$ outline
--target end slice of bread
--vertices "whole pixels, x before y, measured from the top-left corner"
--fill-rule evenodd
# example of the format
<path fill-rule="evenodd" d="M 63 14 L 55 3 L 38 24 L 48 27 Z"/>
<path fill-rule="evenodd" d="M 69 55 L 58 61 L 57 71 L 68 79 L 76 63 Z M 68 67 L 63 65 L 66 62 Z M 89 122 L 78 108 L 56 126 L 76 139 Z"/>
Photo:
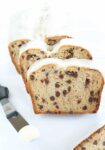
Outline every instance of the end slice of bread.
<path fill-rule="evenodd" d="M 96 131 L 91 135 L 83 141 L 77 146 L 73 149 L 76 150 L 105 150 L 105 124 L 104 126 Z"/>
<path fill-rule="evenodd" d="M 28 83 L 30 94 L 32 98 L 33 106 L 35 113 L 41 114 L 48 113 L 60 113 L 64 114 L 65 113 L 78 114 L 93 113 L 97 112 L 98 109 L 100 104 L 101 93 L 103 88 L 104 82 L 103 77 L 99 71 L 97 70 L 86 68 L 74 66 L 69 66 L 65 68 L 59 68 L 57 64 L 49 64 L 43 66 L 39 69 L 31 73 L 28 79 Z"/>
<path fill-rule="evenodd" d="M 18 64 L 19 53 L 19 49 L 25 44 L 29 42 L 29 40 L 27 39 L 20 39 L 22 40 L 17 40 L 10 43 L 8 47 L 11 58 L 12 61 L 15 66 L 15 67 L 18 72 L 19 74 L 20 72 L 20 68 Z"/>

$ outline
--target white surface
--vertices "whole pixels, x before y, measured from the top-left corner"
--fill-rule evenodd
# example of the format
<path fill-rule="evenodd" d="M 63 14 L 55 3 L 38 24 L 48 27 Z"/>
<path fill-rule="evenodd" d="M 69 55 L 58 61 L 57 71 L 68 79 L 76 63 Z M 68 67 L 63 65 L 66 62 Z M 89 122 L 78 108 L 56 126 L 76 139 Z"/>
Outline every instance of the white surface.
<path fill-rule="evenodd" d="M 0 19 L 1 17 L 0 26 L 0 84 L 4 85 L 9 87 L 10 93 L 10 100 L 16 108 L 25 118 L 28 122 L 34 126 L 38 127 L 41 134 L 41 137 L 37 140 L 30 143 L 23 142 L 18 138 L 17 134 L 13 128 L 7 120 L 6 121 L 1 105 L 0 108 L 0 150 L 13 150 L 15 147 L 15 150 L 72 150 L 74 146 L 86 137 L 92 132 L 99 127 L 105 123 L 105 99 L 104 101 L 105 93 L 105 88 L 102 95 L 101 105 L 99 110 L 97 114 L 85 115 L 35 115 L 32 109 L 31 101 L 29 96 L 26 92 L 23 82 L 21 78 L 17 73 L 10 59 L 7 48 L 8 39 L 8 30 L 9 22 L 15 13 L 19 12 L 24 9 L 34 6 L 38 8 L 43 6 L 39 4 L 40 0 L 8 0 L 10 1 L 4 0 L 0 0 Z M 105 71 L 105 66 L 103 62 L 105 61 L 105 46 L 104 42 L 105 38 L 105 28 L 104 30 L 105 24 L 104 17 L 105 11 L 104 6 L 104 0 L 78 0 L 80 1 L 72 0 L 62 0 L 62 2 L 57 0 L 54 6 L 54 0 L 52 6 L 55 13 L 58 8 L 58 14 L 60 14 L 60 10 L 68 10 L 68 14 L 65 19 L 67 18 L 72 21 L 69 27 L 71 30 L 67 31 L 74 37 L 78 37 L 84 40 L 89 43 L 92 48 L 91 52 L 96 59 L 102 60 L 101 70 L 104 74 Z M 28 16 L 25 22 L 24 20 L 20 28 L 22 30 L 25 24 L 26 26 L 25 30 L 27 30 L 28 37 L 30 37 L 32 33 L 28 31 L 33 29 L 28 29 L 29 25 Z M 56 20 L 51 27 L 54 32 L 57 24 L 58 26 L 59 21 L 63 22 L 62 19 L 63 15 L 60 15 L 60 19 Z M 16 25 L 20 18 L 21 17 L 15 18 L 15 22 L 13 23 L 11 28 Z M 69 4 L 63 3 L 68 1 Z M 64 21 L 64 27 L 66 24 Z M 64 7 L 66 9 L 61 9 Z M 40 32 L 43 33 L 43 30 Z"/>

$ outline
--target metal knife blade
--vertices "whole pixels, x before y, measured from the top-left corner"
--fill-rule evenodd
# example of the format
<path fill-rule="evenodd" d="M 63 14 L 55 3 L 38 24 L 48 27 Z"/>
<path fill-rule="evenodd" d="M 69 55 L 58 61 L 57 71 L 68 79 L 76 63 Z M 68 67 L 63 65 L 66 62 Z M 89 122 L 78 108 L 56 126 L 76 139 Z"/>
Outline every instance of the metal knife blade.
<path fill-rule="evenodd" d="M 14 107 L 9 101 L 7 98 L 9 97 L 9 92 L 8 88 L 0 86 L 0 103 L 2 104 L 6 117 L 16 130 L 17 132 L 25 126 L 29 125 L 27 121 L 18 113 Z"/>

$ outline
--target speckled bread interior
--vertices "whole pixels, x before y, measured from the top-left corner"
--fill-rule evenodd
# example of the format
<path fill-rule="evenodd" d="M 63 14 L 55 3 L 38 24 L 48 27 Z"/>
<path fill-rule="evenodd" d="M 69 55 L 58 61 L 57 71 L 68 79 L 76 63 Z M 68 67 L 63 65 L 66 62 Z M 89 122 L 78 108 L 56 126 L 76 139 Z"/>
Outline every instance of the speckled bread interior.
<path fill-rule="evenodd" d="M 105 150 L 105 124 L 103 127 L 99 129 L 87 138 L 83 141 L 77 146 L 73 149 L 76 150 Z"/>
<path fill-rule="evenodd" d="M 69 66 L 66 68 L 58 68 L 58 66 L 54 64 L 49 64 L 43 66 L 39 69 L 31 73 L 29 78 L 28 79 L 28 85 L 30 90 L 30 94 L 32 98 L 33 106 L 35 113 L 43 114 L 44 113 L 71 113 L 78 114 L 93 113 L 97 112 L 98 109 L 100 104 L 101 93 L 103 88 L 104 82 L 103 76 L 101 74 L 98 70 L 74 66 Z"/>
<path fill-rule="evenodd" d="M 29 42 L 29 40 L 27 39 L 23 39 L 19 40 L 16 40 L 10 43 L 8 47 L 11 58 L 12 61 L 18 73 L 20 73 L 20 68 L 18 64 L 19 53 L 19 49 L 25 44 Z"/>

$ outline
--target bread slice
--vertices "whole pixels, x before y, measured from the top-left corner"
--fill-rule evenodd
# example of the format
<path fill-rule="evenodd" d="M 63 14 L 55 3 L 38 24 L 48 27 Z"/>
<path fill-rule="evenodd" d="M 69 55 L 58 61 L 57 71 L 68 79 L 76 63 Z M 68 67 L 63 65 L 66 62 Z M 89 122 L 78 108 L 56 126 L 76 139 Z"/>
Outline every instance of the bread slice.
<path fill-rule="evenodd" d="M 51 52 L 47 51 L 45 51 L 38 49 L 29 49 L 23 52 L 20 57 L 19 59 L 21 74 L 25 83 L 27 91 L 28 91 L 27 80 L 27 71 L 33 63 L 41 59 L 46 58 L 53 58 L 68 59 L 73 58 L 84 59 L 82 58 L 87 59 L 92 59 L 92 57 L 88 50 L 84 49 L 83 47 L 71 45 L 66 45 L 68 46 L 63 46 L 58 49 L 55 49 L 57 50 Z"/>
<path fill-rule="evenodd" d="M 65 35 L 59 35 L 57 36 L 46 36 L 44 40 L 48 45 L 53 45 L 57 43 L 61 40 L 67 38 L 72 38 L 72 37 Z"/>
<path fill-rule="evenodd" d="M 76 150 L 105 150 L 105 124 L 103 127 L 99 129 L 87 138 L 83 141 L 77 146 L 73 149 Z"/>
<path fill-rule="evenodd" d="M 11 58 L 12 61 L 15 66 L 15 67 L 18 72 L 19 73 L 20 73 L 20 69 L 18 63 L 19 53 L 19 49 L 25 44 L 29 42 L 29 40 L 27 39 L 22 39 L 20 40 L 16 40 L 10 43 L 8 47 Z"/>
<path fill-rule="evenodd" d="M 78 114 L 93 113 L 97 112 L 97 111 L 99 107 L 102 89 L 103 89 L 104 81 L 102 74 L 97 70 L 92 69 L 88 68 L 73 66 L 69 65 L 65 67 L 60 66 L 59 67 L 60 63 L 56 63 L 52 62 L 54 63 L 49 63 L 41 66 L 38 64 L 39 69 L 35 64 L 28 71 L 28 81 L 29 91 L 32 98 L 33 106 L 35 113 L 39 114 L 50 113 L 65 113 Z"/>
<path fill-rule="evenodd" d="M 27 71 L 33 63 L 41 59 L 47 58 L 47 52 L 44 51 L 39 49 L 28 49 L 28 50 L 22 53 L 19 59 L 20 69 L 21 74 L 25 84 L 26 84 L 26 88 L 27 86 Z M 28 88 L 27 89 L 28 91 Z"/>

